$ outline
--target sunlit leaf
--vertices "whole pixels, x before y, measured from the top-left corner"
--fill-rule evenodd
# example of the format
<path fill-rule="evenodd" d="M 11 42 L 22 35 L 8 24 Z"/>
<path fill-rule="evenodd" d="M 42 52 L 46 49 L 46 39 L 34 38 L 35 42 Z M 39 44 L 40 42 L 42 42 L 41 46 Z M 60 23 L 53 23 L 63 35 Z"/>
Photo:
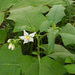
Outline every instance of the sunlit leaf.
<path fill-rule="evenodd" d="M 61 22 L 61 20 L 65 15 L 64 10 L 65 8 L 61 5 L 54 5 L 50 10 L 48 14 L 46 15 L 48 19 L 50 22 L 54 22 L 55 24 L 59 22 L 60 20 Z"/>
<path fill-rule="evenodd" d="M 39 30 L 42 23 L 47 20 L 42 14 L 40 11 L 40 6 L 39 8 L 37 7 L 36 7 L 29 6 L 24 8 L 12 10 L 9 12 L 11 13 L 8 19 L 11 19 L 15 21 L 15 25 L 14 32 L 25 30 L 31 31 L 35 32 L 33 31 L 38 31 Z M 15 17 L 15 15 L 16 15 L 16 16 Z"/>
<path fill-rule="evenodd" d="M 10 6 L 14 5 L 18 0 L 0 0 L 0 12 L 3 11 L 7 10 Z"/>
<path fill-rule="evenodd" d="M 52 0 L 18 0 L 18 1 L 15 5 L 15 7 L 14 5 L 12 9 L 16 9 L 21 8 L 28 6 L 36 6 L 41 5 L 39 6 L 46 5 L 52 2 Z"/>

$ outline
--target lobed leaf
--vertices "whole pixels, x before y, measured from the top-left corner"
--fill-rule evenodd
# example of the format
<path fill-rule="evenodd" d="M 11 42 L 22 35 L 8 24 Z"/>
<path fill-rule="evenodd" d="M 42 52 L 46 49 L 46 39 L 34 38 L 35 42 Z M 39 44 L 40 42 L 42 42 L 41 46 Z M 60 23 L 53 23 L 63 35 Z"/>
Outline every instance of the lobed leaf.
<path fill-rule="evenodd" d="M 47 20 L 41 13 L 40 10 L 40 6 L 39 8 L 37 7 L 35 7 L 29 6 L 24 8 L 12 10 L 9 12 L 11 13 L 9 17 L 7 18 L 10 19 L 11 19 L 15 21 L 15 25 L 14 32 L 23 31 L 21 30 L 26 30 L 34 32 L 36 31 L 37 32 L 40 28 L 42 23 Z M 16 15 L 16 16 L 15 17 L 15 15 Z"/>
<path fill-rule="evenodd" d="M 27 56 L 20 57 L 19 60 L 18 60 L 22 69 L 23 75 L 62 75 L 67 72 L 66 71 L 66 70 L 62 65 L 55 61 L 47 57 L 43 57 L 40 61 L 40 62 L 39 64 L 38 59 L 31 56 L 25 55 Z"/>
<path fill-rule="evenodd" d="M 65 8 L 61 5 L 54 5 L 50 10 L 48 14 L 46 15 L 48 19 L 50 22 L 54 22 L 55 24 L 59 22 L 60 20 L 61 22 L 61 20 L 65 15 L 64 10 Z"/>

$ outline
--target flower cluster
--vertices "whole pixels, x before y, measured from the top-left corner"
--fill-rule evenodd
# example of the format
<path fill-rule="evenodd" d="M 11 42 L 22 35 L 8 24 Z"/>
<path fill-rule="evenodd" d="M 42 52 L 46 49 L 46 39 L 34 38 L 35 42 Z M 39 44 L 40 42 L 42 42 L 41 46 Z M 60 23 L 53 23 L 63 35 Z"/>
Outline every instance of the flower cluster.
<path fill-rule="evenodd" d="M 15 45 L 11 42 L 13 40 L 10 39 L 6 42 L 10 43 L 8 47 L 8 49 L 10 49 L 14 50 L 15 49 Z"/>
<path fill-rule="evenodd" d="M 19 36 L 20 39 L 10 39 L 7 41 L 9 44 L 8 49 L 10 49 L 14 50 L 17 45 L 18 45 L 19 41 L 20 40 L 24 40 L 23 44 L 30 42 L 34 42 L 33 37 L 35 36 L 36 32 L 29 34 L 24 30 L 24 36 Z"/>

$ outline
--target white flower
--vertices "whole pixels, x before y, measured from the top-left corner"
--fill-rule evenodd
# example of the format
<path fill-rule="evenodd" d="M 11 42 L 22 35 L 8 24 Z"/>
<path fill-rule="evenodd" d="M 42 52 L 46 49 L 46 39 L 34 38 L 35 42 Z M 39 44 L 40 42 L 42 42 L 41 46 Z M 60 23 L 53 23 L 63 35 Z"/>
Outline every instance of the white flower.
<path fill-rule="evenodd" d="M 11 42 L 8 47 L 8 49 L 10 49 L 14 50 L 15 47 Z"/>
<path fill-rule="evenodd" d="M 36 32 L 30 34 L 30 36 L 24 29 L 24 36 L 19 36 L 20 39 L 24 40 L 23 44 L 26 43 L 30 42 L 34 42 L 33 37 L 35 36 Z"/>
<path fill-rule="evenodd" d="M 10 43 L 11 42 L 11 38 L 10 40 L 9 38 L 7 42 Z"/>

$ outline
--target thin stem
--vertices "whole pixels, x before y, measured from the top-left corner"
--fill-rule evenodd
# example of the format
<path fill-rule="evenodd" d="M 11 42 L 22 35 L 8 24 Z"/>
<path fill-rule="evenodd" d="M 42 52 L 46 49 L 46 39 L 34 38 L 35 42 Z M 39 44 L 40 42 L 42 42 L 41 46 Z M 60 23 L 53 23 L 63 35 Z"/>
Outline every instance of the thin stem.
<path fill-rule="evenodd" d="M 38 36 L 38 45 L 37 43 L 38 48 L 37 46 L 38 52 L 38 58 L 40 64 L 40 51 L 39 47 L 40 41 Z"/>
<path fill-rule="evenodd" d="M 37 47 L 38 57 L 39 65 L 40 63 L 40 47 L 39 49 L 40 42 L 38 34 L 36 34 L 37 42 Z"/>

